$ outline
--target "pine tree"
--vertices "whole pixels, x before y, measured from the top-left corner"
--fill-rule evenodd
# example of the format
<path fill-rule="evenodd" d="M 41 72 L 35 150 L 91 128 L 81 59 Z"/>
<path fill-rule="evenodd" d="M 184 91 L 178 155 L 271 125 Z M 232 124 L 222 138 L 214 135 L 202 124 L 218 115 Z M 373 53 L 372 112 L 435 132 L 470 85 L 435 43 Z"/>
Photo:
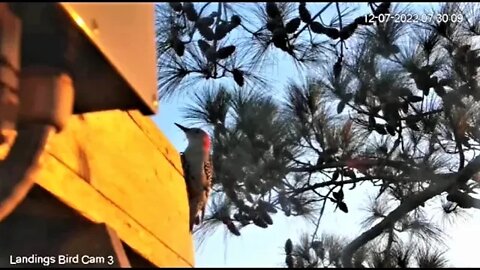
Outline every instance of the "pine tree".
<path fill-rule="evenodd" d="M 240 236 L 242 227 L 252 225 L 267 228 L 273 224 L 271 216 L 279 212 L 287 216 L 300 216 L 316 220 L 322 217 L 327 203 L 333 204 L 340 212 L 349 213 L 346 196 L 361 183 L 370 182 L 378 189 L 365 224 L 365 232 L 353 239 L 340 240 L 332 236 L 317 240 L 316 231 L 311 238 L 305 237 L 286 254 L 286 265 L 293 267 L 320 267 L 325 265 L 366 267 L 389 266 L 445 266 L 442 253 L 426 249 L 424 243 L 436 238 L 441 232 L 437 225 L 428 220 L 425 213 L 430 203 L 440 202 L 446 216 L 458 215 L 470 208 L 480 208 L 480 201 L 474 195 L 479 187 L 480 158 L 474 153 L 480 146 L 479 120 L 480 90 L 478 83 L 480 62 L 480 54 L 475 39 L 480 33 L 480 18 L 477 7 L 458 3 L 445 3 L 432 14 L 446 14 L 421 23 L 403 23 L 390 20 L 366 21 L 364 15 L 355 14 L 338 3 L 325 3 L 318 13 L 311 12 L 309 3 L 264 3 L 256 5 L 253 17 L 244 15 L 255 4 L 217 3 L 217 10 L 208 15 L 203 14 L 211 3 L 195 4 L 184 2 L 159 6 L 158 12 L 159 90 L 162 98 L 185 94 L 188 89 L 195 89 L 195 103 L 184 108 L 187 120 L 211 126 L 215 172 L 215 192 L 210 212 L 200 232 L 207 234 L 223 223 L 232 234 Z M 261 74 L 268 66 L 270 60 L 280 54 L 289 55 L 298 66 L 320 70 L 298 83 L 291 83 L 285 91 L 287 98 L 280 101 L 272 95 L 274 85 L 268 85 Z M 413 14 L 390 3 L 368 3 L 373 15 Z M 219 81 L 223 79 L 234 81 L 234 85 L 191 87 L 196 81 Z M 335 9 L 339 15 L 329 24 L 323 23 L 322 14 L 328 9 Z M 398 234 L 412 232 L 417 238 L 406 244 L 398 240 Z M 385 202 L 396 207 L 388 209 Z"/>

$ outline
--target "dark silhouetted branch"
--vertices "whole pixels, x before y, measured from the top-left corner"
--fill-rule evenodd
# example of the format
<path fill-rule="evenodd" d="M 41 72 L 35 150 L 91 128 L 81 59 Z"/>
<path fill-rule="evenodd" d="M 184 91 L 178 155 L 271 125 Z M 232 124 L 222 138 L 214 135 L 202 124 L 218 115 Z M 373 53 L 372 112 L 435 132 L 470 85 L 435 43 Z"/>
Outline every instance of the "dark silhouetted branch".
<path fill-rule="evenodd" d="M 438 183 L 431 184 L 428 188 L 421 192 L 411 195 L 385 218 L 380 222 L 356 238 L 344 248 L 342 256 L 342 263 L 344 267 L 352 268 L 352 258 L 354 253 L 360 248 L 370 241 L 377 237 L 387 229 L 392 227 L 395 223 L 411 211 L 415 209 L 428 200 L 452 188 L 460 183 L 464 183 L 480 170 L 480 156 L 469 163 L 463 170 L 456 174 L 456 177 L 452 177 L 446 181 L 442 181 Z"/>

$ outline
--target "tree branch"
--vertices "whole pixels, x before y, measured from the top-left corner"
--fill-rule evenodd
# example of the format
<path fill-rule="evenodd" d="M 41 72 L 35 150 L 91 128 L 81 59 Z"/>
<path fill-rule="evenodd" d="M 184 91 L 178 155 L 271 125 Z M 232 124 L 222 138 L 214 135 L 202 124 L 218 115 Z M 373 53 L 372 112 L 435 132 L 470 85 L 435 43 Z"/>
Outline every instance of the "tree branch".
<path fill-rule="evenodd" d="M 318 183 L 304 187 L 292 190 L 292 194 L 295 195 L 300 194 L 307 191 L 311 191 L 315 190 L 319 188 L 326 187 L 332 185 L 338 186 L 346 184 L 352 184 L 364 181 L 371 180 L 370 178 L 355 178 L 357 179 L 353 179 L 341 181 L 329 181 Z"/>
<path fill-rule="evenodd" d="M 221 21 L 222 12 L 222 8 L 223 4 L 220 2 L 219 4 L 218 2 L 217 13 L 217 18 L 215 23 L 215 27 L 218 27 Z M 218 41 L 216 37 L 215 39 L 214 37 L 213 46 L 216 52 L 218 50 L 217 45 Z M 218 61 L 215 61 L 214 70 L 214 75 L 217 76 L 217 65 L 219 64 Z"/>
<path fill-rule="evenodd" d="M 450 124 L 454 130 L 454 140 L 458 151 L 459 157 L 459 170 L 463 169 L 465 162 L 465 155 L 464 153 L 462 144 L 459 137 L 460 135 L 457 131 L 456 126 L 453 119 L 451 115 L 449 115 L 448 118 Z"/>
<path fill-rule="evenodd" d="M 370 159 L 353 159 L 346 162 L 345 161 L 337 162 L 333 162 L 325 164 L 321 164 L 308 167 L 298 167 L 289 169 L 290 172 L 309 172 L 307 173 L 317 172 L 325 169 L 329 169 L 341 167 L 349 167 L 350 164 L 354 164 L 354 162 L 356 166 L 368 167 L 377 166 L 387 166 L 402 170 L 406 170 L 411 169 L 405 162 L 392 160 Z"/>
<path fill-rule="evenodd" d="M 448 194 L 450 195 L 446 198 L 450 201 L 457 203 L 458 206 L 465 209 L 472 208 L 480 209 L 480 200 L 472 197 L 470 196 L 466 193 L 459 192 L 455 192 L 452 194 Z"/>
<path fill-rule="evenodd" d="M 457 182 L 458 183 L 465 183 L 470 179 L 478 172 L 480 171 L 480 156 L 478 156 L 469 162 L 467 166 L 458 173 Z"/>
<path fill-rule="evenodd" d="M 416 194 L 411 195 L 385 218 L 376 225 L 359 236 L 345 247 L 342 253 L 342 261 L 343 267 L 350 268 L 352 267 L 352 258 L 354 253 L 365 244 L 377 237 L 385 230 L 392 227 L 397 221 L 411 211 L 415 209 L 426 201 L 456 186 L 460 183 L 464 183 L 480 170 L 480 156 L 473 160 L 461 171 L 455 174 L 456 177 L 452 177 L 446 181 L 434 182 L 425 190 Z"/>

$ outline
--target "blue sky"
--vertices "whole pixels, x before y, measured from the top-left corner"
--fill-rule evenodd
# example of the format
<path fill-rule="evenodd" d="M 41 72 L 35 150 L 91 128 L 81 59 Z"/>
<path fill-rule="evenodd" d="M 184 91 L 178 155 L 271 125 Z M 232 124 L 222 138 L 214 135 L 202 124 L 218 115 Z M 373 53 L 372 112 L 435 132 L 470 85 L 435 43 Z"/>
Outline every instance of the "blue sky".
<path fill-rule="evenodd" d="M 312 224 L 298 218 L 287 218 L 278 213 L 274 218 L 274 225 L 266 229 L 253 226 L 249 226 L 243 230 L 241 237 L 230 236 L 223 227 L 219 227 L 217 231 L 200 246 L 196 250 L 196 267 L 271 267 L 284 265 L 283 246 L 287 238 L 297 239 L 302 232 L 311 232 Z M 480 243 L 480 214 L 474 210 L 471 218 L 465 221 L 460 220 L 453 226 L 449 227 L 447 231 L 451 238 L 447 241 L 449 250 L 447 254 L 452 265 L 468 267 L 480 266 L 476 258 L 478 251 L 474 248 L 468 247 L 476 242 Z M 332 207 L 327 208 L 320 227 L 320 232 L 331 232 L 350 237 L 354 237 L 362 231 L 359 225 L 363 214 L 360 208 L 367 203 L 369 187 L 365 185 L 359 187 L 346 197 L 350 210 L 348 214 L 338 211 L 334 213 Z M 174 124 L 176 122 L 183 123 L 181 108 L 191 101 L 190 97 L 183 97 L 160 102 L 159 112 L 152 118 L 161 130 L 170 140 L 179 152 L 186 148 L 186 140 L 182 133 Z M 275 83 L 272 93 L 283 93 L 286 84 L 292 79 L 298 79 L 301 75 L 289 60 L 281 58 L 271 72 L 271 78 Z M 434 4 L 411 3 L 410 7 L 415 10 L 421 10 Z M 314 10 L 323 7 L 324 3 L 309 4 Z M 328 18 L 334 10 L 330 9 L 330 14 L 326 13 Z"/>

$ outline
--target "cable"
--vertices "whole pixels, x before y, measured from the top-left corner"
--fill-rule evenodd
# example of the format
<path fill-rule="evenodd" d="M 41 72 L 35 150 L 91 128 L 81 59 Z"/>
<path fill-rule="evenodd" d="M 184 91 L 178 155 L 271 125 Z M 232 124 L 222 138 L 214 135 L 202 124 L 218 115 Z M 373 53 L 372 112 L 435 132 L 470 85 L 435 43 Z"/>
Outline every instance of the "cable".
<path fill-rule="evenodd" d="M 54 131 L 54 127 L 50 125 L 31 123 L 17 126 L 17 136 L 5 160 L 0 163 L 0 222 L 6 218 L 23 200 L 34 185 L 37 172 L 39 168 L 39 160 L 44 150 L 50 134 Z"/>

